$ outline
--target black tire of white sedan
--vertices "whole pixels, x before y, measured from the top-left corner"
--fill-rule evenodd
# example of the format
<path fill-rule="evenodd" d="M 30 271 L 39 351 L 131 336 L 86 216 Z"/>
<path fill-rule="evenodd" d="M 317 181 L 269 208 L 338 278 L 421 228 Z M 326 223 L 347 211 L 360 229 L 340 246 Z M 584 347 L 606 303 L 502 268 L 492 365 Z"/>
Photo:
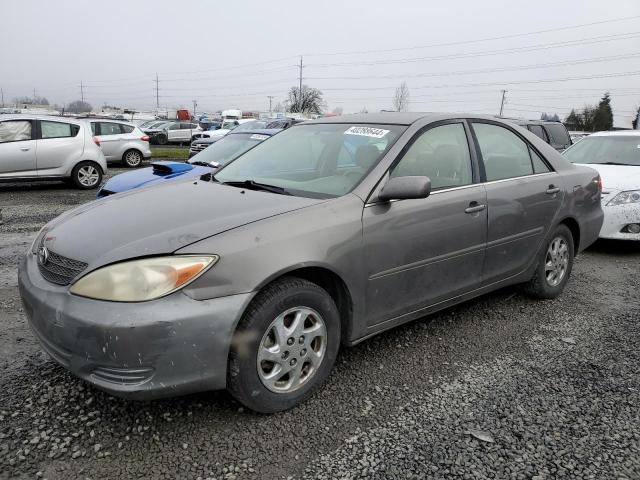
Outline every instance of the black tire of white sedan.
<path fill-rule="evenodd" d="M 97 188 L 100 184 L 102 180 L 102 173 L 101 168 L 98 164 L 89 161 L 85 161 L 77 164 L 72 171 L 71 180 L 76 188 L 87 190 Z"/>
<path fill-rule="evenodd" d="M 142 153 L 135 149 L 131 149 L 126 151 L 123 155 L 123 162 L 127 167 L 132 168 L 136 168 L 141 166 L 143 159 Z"/>
<path fill-rule="evenodd" d="M 252 410 L 262 413 L 272 413 L 288 409 L 302 402 L 312 395 L 315 389 L 325 381 L 333 366 L 340 344 L 340 316 L 333 300 L 324 289 L 309 281 L 294 277 L 287 277 L 272 283 L 256 296 L 245 312 L 239 324 L 231 347 L 227 377 L 227 389 L 241 403 Z"/>
<path fill-rule="evenodd" d="M 574 245 L 573 236 L 569 228 L 564 225 L 559 225 L 555 230 L 541 252 L 539 258 L 535 273 L 533 277 L 529 283 L 525 285 L 525 291 L 530 295 L 536 298 L 545 299 L 552 299 L 557 297 L 563 291 L 571 273 L 574 259 Z"/>

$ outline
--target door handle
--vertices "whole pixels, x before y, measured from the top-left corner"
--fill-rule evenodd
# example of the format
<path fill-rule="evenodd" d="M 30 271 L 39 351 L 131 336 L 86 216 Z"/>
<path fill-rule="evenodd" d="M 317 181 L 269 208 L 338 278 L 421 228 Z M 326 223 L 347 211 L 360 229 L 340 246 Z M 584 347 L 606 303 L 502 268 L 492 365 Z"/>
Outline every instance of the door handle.
<path fill-rule="evenodd" d="M 552 195 L 560 192 L 560 188 L 556 187 L 552 184 L 551 184 L 546 191 L 546 193 Z"/>
<path fill-rule="evenodd" d="M 29 151 L 29 147 L 21 147 L 20 150 L 23 151 Z"/>
<path fill-rule="evenodd" d="M 478 204 L 478 203 L 474 201 L 469 204 L 469 205 L 470 206 L 465 209 L 465 213 L 470 214 L 476 213 L 482 211 L 486 208 L 486 204 Z"/>

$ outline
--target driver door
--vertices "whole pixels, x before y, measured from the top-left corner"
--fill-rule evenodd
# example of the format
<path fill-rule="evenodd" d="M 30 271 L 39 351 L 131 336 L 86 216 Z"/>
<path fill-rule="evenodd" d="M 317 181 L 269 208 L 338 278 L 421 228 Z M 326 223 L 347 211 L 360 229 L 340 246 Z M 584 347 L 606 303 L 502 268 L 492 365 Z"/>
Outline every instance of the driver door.
<path fill-rule="evenodd" d="M 387 175 L 392 176 L 428 176 L 433 184 L 431 194 L 426 198 L 367 204 L 363 212 L 363 230 L 364 254 L 367 264 L 366 311 L 369 327 L 403 316 L 462 294 L 480 286 L 487 238 L 487 216 L 485 187 L 478 183 L 469 148 L 468 131 L 462 120 L 427 127 L 416 134 Z"/>

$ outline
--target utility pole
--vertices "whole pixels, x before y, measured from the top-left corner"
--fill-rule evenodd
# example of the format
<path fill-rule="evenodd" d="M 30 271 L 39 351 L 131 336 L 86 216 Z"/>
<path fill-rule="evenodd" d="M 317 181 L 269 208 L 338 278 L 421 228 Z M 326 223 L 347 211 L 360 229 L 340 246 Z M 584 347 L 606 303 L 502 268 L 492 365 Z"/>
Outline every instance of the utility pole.
<path fill-rule="evenodd" d="M 197 101 L 195 99 L 191 102 L 193 102 L 193 115 L 194 119 L 196 117 L 196 113 Z"/>
<path fill-rule="evenodd" d="M 157 112 L 159 109 L 159 84 L 158 75 L 156 72 L 156 77 L 155 81 L 156 85 L 156 106 Z"/>
<path fill-rule="evenodd" d="M 4 93 L 2 88 L 0 88 L 0 92 L 1 102 L 2 107 L 4 107 Z"/>
<path fill-rule="evenodd" d="M 302 84 L 303 76 L 302 78 L 303 66 L 303 58 L 304 57 L 300 56 L 299 73 L 299 113 L 302 113 L 303 99 L 302 88 Z"/>
<path fill-rule="evenodd" d="M 274 96 L 268 96 L 269 102 L 269 115 L 271 118 L 272 114 L 272 98 L 273 100 Z"/>
<path fill-rule="evenodd" d="M 36 95 L 36 90 L 34 87 L 33 92 L 33 98 L 35 101 Z"/>
<path fill-rule="evenodd" d="M 84 104 L 84 94 L 83 83 L 81 80 L 80 85 L 81 96 L 81 100 Z"/>
<path fill-rule="evenodd" d="M 501 90 L 502 94 L 499 116 L 501 117 L 503 114 L 503 109 L 505 102 L 505 96 L 507 92 L 507 90 L 503 90 L 505 89 Z"/>

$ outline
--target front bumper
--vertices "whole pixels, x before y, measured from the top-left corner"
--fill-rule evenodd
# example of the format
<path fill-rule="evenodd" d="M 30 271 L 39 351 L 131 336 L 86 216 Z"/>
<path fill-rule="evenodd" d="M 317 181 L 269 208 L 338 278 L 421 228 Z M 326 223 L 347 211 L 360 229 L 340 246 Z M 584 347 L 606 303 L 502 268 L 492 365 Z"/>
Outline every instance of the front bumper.
<path fill-rule="evenodd" d="M 640 204 L 632 204 L 612 206 L 603 205 L 604 217 L 604 222 L 599 235 L 600 238 L 626 240 L 633 240 L 640 241 L 640 233 L 637 234 L 620 231 L 627 225 L 633 223 L 640 223 Z"/>
<path fill-rule="evenodd" d="M 49 283 L 40 276 L 34 255 L 30 253 L 22 260 L 19 270 L 19 289 L 31 328 L 45 351 L 57 362 L 82 379 L 112 394 L 123 397 L 144 400 L 225 388 L 228 354 L 232 336 L 238 321 L 253 294 L 240 294 L 209 300 L 197 301 L 180 292 L 150 302 L 126 303 L 99 301 L 71 295 L 67 288 Z"/>

